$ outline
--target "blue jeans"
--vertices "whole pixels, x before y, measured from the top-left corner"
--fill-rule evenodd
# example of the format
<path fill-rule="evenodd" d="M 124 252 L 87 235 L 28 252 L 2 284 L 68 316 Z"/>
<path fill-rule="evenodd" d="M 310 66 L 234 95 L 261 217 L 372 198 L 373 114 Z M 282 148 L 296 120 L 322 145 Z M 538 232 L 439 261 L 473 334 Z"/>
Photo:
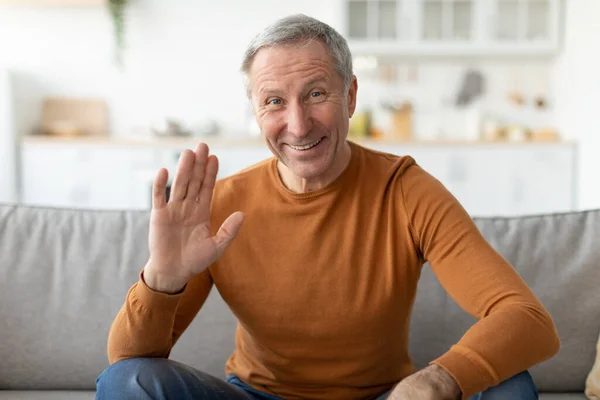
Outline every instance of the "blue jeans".
<path fill-rule="evenodd" d="M 135 358 L 117 362 L 101 373 L 96 382 L 97 387 L 96 400 L 192 400 L 196 399 L 209 400 L 282 400 L 275 396 L 257 391 L 244 383 L 234 376 L 230 376 L 224 381 L 180 363 L 170 360 L 158 358 Z M 471 400 L 531 400 L 538 399 L 537 391 L 533 381 L 528 372 L 523 372 L 471 398 Z M 376 400 L 385 400 L 389 393 L 384 393 Z"/>

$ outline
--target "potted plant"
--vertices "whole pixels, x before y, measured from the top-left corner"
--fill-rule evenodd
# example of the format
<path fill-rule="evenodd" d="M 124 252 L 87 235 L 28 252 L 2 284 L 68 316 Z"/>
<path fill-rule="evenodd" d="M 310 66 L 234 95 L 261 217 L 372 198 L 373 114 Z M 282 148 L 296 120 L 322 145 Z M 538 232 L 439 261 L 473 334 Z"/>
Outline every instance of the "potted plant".
<path fill-rule="evenodd" d="M 115 42 L 115 61 L 119 67 L 123 67 L 123 51 L 125 47 L 125 11 L 130 0 L 108 0 L 108 6 L 113 25 L 113 30 Z"/>

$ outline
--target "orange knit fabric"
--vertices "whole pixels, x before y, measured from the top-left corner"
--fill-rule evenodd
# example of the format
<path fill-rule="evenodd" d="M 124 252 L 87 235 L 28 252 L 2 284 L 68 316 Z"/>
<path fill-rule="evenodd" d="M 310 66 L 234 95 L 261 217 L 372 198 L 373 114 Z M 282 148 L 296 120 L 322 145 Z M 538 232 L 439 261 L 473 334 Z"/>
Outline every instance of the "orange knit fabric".
<path fill-rule="evenodd" d="M 339 178 L 324 189 L 302 194 L 289 192 L 279 178 L 275 159 L 266 160 L 240 173 L 219 181 L 213 198 L 212 223 L 215 230 L 230 213 L 239 210 L 246 212 L 244 226 L 223 257 L 205 272 L 191 279 L 182 294 L 168 295 L 151 291 L 141 279 L 132 288 L 110 331 L 108 349 L 110 363 L 130 357 L 168 357 L 172 347 L 200 309 L 214 283 L 240 322 L 236 332 L 236 348 L 224 368 L 257 389 L 287 399 L 371 399 L 384 392 L 415 370 L 408 352 L 408 335 L 411 310 L 422 265 L 427 260 L 444 287 L 463 309 L 480 319 L 456 345 L 434 362 L 445 368 L 458 382 L 466 398 L 556 354 L 560 342 L 551 318 L 514 269 L 486 242 L 469 216 L 450 193 L 411 159 L 377 152 L 351 143 L 351 162 Z"/>

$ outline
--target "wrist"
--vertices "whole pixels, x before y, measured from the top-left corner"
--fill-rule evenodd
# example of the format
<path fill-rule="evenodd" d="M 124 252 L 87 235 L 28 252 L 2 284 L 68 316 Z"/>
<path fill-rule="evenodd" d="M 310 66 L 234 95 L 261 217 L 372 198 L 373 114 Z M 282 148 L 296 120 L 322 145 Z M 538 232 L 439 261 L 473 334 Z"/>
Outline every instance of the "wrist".
<path fill-rule="evenodd" d="M 142 278 L 145 284 L 152 290 L 163 293 L 170 294 L 180 293 L 187 283 L 188 279 L 183 277 L 173 276 L 168 276 L 158 273 L 152 263 L 148 261 L 142 272 Z"/>

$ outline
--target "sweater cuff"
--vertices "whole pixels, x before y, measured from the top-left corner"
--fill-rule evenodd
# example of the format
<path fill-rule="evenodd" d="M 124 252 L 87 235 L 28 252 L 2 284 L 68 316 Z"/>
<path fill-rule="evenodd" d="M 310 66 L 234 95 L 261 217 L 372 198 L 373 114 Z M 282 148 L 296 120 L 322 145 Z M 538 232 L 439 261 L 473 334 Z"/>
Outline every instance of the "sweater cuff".
<path fill-rule="evenodd" d="M 139 301 L 140 305 L 149 310 L 166 310 L 175 312 L 179 304 L 184 290 L 183 289 L 179 292 L 175 294 L 171 294 L 159 292 L 152 289 L 145 283 L 143 276 L 143 269 L 139 275 L 139 280 L 134 289 L 134 297 Z"/>
<path fill-rule="evenodd" d="M 484 360 L 477 360 L 478 356 L 469 350 L 460 346 L 455 345 L 449 351 L 430 363 L 438 365 L 448 372 L 452 376 L 459 386 L 462 392 L 462 399 L 466 400 L 482 391 L 499 383 L 494 377 L 490 369 L 486 367 Z"/>

